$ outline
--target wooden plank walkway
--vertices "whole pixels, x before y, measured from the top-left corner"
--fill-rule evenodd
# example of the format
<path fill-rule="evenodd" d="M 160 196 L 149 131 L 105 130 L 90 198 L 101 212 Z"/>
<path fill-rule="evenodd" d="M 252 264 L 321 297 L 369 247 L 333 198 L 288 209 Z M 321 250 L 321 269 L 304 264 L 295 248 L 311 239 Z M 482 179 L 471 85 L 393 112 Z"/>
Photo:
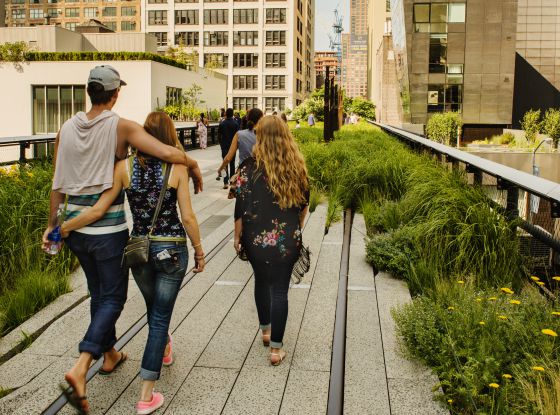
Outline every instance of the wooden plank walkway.
<path fill-rule="evenodd" d="M 292 286 L 289 296 L 289 314 L 285 337 L 286 360 L 278 368 L 269 365 L 267 348 L 262 346 L 254 302 L 251 265 L 236 258 L 231 244 L 233 201 L 227 201 L 221 182 L 214 181 L 214 170 L 218 165 L 219 150 L 211 149 L 193 152 L 206 172 L 206 192 L 192 199 L 201 227 L 206 251 L 218 246 L 226 238 L 227 242 L 208 263 L 205 272 L 192 278 L 180 292 L 171 323 L 176 361 L 172 367 L 162 369 L 162 377 L 156 388 L 165 395 L 165 405 L 157 414 L 303 414 L 310 415 L 327 413 L 332 347 L 342 248 L 343 226 L 339 221 L 324 235 L 326 208 L 320 205 L 309 217 L 304 230 L 304 240 L 313 251 L 311 269 L 300 285 Z M 361 216 L 356 216 L 353 226 L 348 287 L 348 308 L 344 389 L 344 414 L 446 414 L 431 398 L 430 388 L 438 381 L 427 370 L 401 357 L 397 350 L 389 306 L 407 300 L 407 287 L 387 276 L 375 279 L 371 268 L 365 261 L 365 225 Z M 59 394 L 58 383 L 77 355 L 77 345 L 89 321 L 88 299 L 58 319 L 27 349 L 0 366 L 0 388 L 18 388 L 0 401 L 0 414 L 40 414 Z M 95 376 L 87 385 L 92 414 L 132 414 L 140 386 L 138 371 L 148 330 L 145 326 L 124 348 L 130 359 L 110 377 Z M 141 318 L 145 311 L 144 302 L 135 284 L 131 279 L 128 301 L 117 325 L 117 333 L 122 334 Z M 413 405 L 397 404 L 396 400 L 408 399 L 403 394 L 405 386 L 414 389 L 406 392 Z M 411 367 L 416 368 L 408 378 L 400 379 L 399 374 Z M 67 405 L 58 413 L 73 414 L 73 410 Z"/>

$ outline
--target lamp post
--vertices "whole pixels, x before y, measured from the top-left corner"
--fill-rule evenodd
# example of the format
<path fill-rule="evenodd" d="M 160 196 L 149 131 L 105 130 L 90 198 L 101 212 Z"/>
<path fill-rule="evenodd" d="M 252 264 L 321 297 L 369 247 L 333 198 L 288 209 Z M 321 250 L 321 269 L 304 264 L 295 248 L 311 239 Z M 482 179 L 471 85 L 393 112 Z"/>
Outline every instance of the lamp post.
<path fill-rule="evenodd" d="M 552 138 L 548 137 L 541 140 L 541 141 L 535 149 L 534 149 L 532 157 L 532 174 L 536 176 L 539 176 L 539 169 L 535 161 L 536 157 L 536 153 L 543 143 L 550 143 L 553 141 Z"/>

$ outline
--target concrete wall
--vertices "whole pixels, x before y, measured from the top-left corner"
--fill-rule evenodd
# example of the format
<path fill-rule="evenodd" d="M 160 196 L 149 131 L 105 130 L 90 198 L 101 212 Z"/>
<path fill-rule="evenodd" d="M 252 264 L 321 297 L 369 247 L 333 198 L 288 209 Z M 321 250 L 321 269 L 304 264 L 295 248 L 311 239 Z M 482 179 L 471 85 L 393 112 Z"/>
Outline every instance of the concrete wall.
<path fill-rule="evenodd" d="M 146 52 L 157 53 L 157 42 L 156 38 L 153 34 L 139 33 L 126 33 L 122 32 L 117 34 L 93 33 L 87 33 L 83 34 L 84 45 L 83 50 L 90 50 L 104 52 L 117 52 L 121 51 L 134 52 Z"/>
<path fill-rule="evenodd" d="M 202 98 L 213 108 L 222 106 L 226 99 L 226 80 L 209 77 L 205 79 L 202 75 L 151 61 L 107 61 L 102 63 L 114 66 L 128 85 L 123 87 L 114 110 L 123 117 L 142 123 L 148 113 L 156 108 L 156 97 L 160 97 L 160 103 L 165 104 L 165 86 L 177 86 L 185 88 L 195 82 L 203 87 Z M 89 71 L 100 62 L 31 62 L 23 65 L 23 71 L 19 71 L 11 65 L 3 65 L 0 69 L 0 88 L 3 92 L 3 96 L 8 98 L 0 100 L 0 137 L 32 135 L 32 85 L 86 85 Z"/>
<path fill-rule="evenodd" d="M 522 152 L 497 152 L 469 150 L 469 152 L 482 158 L 496 162 L 516 169 L 528 173 L 532 173 L 532 153 Z M 537 153 L 535 158 L 536 164 L 540 169 L 540 177 L 559 183 L 560 183 L 560 153 L 541 153 Z"/>

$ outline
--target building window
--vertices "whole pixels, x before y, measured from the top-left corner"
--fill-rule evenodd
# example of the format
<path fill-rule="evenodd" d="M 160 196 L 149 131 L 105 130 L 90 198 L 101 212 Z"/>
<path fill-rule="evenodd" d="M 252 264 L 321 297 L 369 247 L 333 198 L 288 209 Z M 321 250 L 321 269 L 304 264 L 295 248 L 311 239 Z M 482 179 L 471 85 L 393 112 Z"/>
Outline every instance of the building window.
<path fill-rule="evenodd" d="M 199 32 L 197 31 L 195 32 L 179 32 L 175 33 L 175 44 L 179 45 L 188 46 L 199 46 Z"/>
<path fill-rule="evenodd" d="M 267 53 L 266 56 L 266 65 L 265 63 L 266 68 L 282 68 L 286 67 L 286 54 L 284 53 Z"/>
<path fill-rule="evenodd" d="M 258 9 L 234 9 L 233 16 L 234 24 L 254 24 L 258 23 Z"/>
<path fill-rule="evenodd" d="M 233 75 L 233 89 L 240 90 L 254 90 L 258 89 L 258 75 Z"/>
<path fill-rule="evenodd" d="M 178 103 L 182 102 L 182 89 L 180 88 L 166 86 L 166 104 L 167 106 L 172 105 L 178 104 Z"/>
<path fill-rule="evenodd" d="M 200 1 L 198 0 L 175 0 L 175 3 L 197 3 Z"/>
<path fill-rule="evenodd" d="M 204 54 L 204 66 L 214 68 L 228 68 L 229 55 L 227 54 L 212 53 Z"/>
<path fill-rule="evenodd" d="M 148 24 L 151 25 L 167 25 L 167 11 L 165 10 L 151 10 L 149 11 L 148 12 Z"/>
<path fill-rule="evenodd" d="M 136 23 L 132 21 L 121 21 L 121 31 L 134 31 L 136 27 Z"/>
<path fill-rule="evenodd" d="M 12 9 L 12 19 L 25 19 L 26 17 L 25 9 Z"/>
<path fill-rule="evenodd" d="M 286 43 L 286 32 L 284 31 L 266 31 L 266 45 L 269 46 L 285 45 Z"/>
<path fill-rule="evenodd" d="M 199 10 L 175 10 L 175 24 L 192 25 L 197 25 L 199 20 Z"/>
<path fill-rule="evenodd" d="M 168 44 L 168 33 L 166 32 L 153 32 L 157 40 L 157 46 L 167 46 Z"/>
<path fill-rule="evenodd" d="M 258 54 L 248 53 L 234 53 L 234 57 L 233 66 L 235 68 L 254 68 L 258 67 Z"/>
<path fill-rule="evenodd" d="M 111 22 L 106 22 L 108 21 L 102 23 L 108 28 L 113 31 L 116 31 L 117 29 L 117 23 L 113 21 Z"/>
<path fill-rule="evenodd" d="M 286 9 L 284 8 L 269 8 L 271 9 L 266 9 L 266 23 L 270 24 L 277 23 L 286 23 Z"/>
<path fill-rule="evenodd" d="M 88 7 L 84 8 L 84 17 L 89 18 L 95 18 L 97 15 L 97 8 L 95 7 Z"/>
<path fill-rule="evenodd" d="M 148 0 L 148 4 L 162 4 L 167 3 L 167 0 Z"/>
<path fill-rule="evenodd" d="M 447 23 L 465 23 L 466 3 L 416 3 L 414 7 L 413 17 L 414 21 L 414 28 L 415 32 L 447 33 Z"/>
<path fill-rule="evenodd" d="M 78 8 L 66 8 L 65 11 L 65 16 L 68 17 L 79 17 L 80 13 L 79 15 L 80 9 Z"/>
<path fill-rule="evenodd" d="M 285 75 L 266 75 L 265 82 L 265 89 L 270 90 L 284 90 L 285 88 Z"/>
<path fill-rule="evenodd" d="M 11 4 L 25 4 L 25 0 L 11 0 Z"/>
<path fill-rule="evenodd" d="M 258 46 L 258 31 L 238 31 L 234 33 L 234 40 L 233 42 L 234 46 Z"/>
<path fill-rule="evenodd" d="M 204 12 L 204 24 L 228 24 L 228 15 L 229 11 L 226 9 L 205 9 Z"/>
<path fill-rule="evenodd" d="M 440 112 L 453 111 L 460 112 L 462 109 L 462 85 L 429 84 L 428 87 L 428 112 Z"/>
<path fill-rule="evenodd" d="M 74 31 L 76 30 L 77 24 L 76 22 L 72 22 L 68 23 L 65 23 L 65 28 L 69 30 Z M 68 10 L 67 8 L 66 10 Z"/>
<path fill-rule="evenodd" d="M 61 9 L 51 8 L 50 7 L 47 11 L 47 15 L 50 17 L 55 18 L 61 15 Z"/>
<path fill-rule="evenodd" d="M 447 67 L 447 73 L 446 80 L 447 84 L 463 84 L 463 64 L 448 64 Z"/>
<path fill-rule="evenodd" d="M 204 46 L 228 46 L 228 36 L 229 32 L 225 31 L 204 31 Z"/>
<path fill-rule="evenodd" d="M 43 18 L 45 17 L 43 9 L 31 9 L 29 10 L 30 14 L 29 18 L 32 19 L 38 19 Z"/>
<path fill-rule="evenodd" d="M 69 119 L 76 113 L 80 111 L 85 111 L 86 106 L 85 93 L 85 86 L 79 85 L 69 85 L 65 86 L 53 85 L 32 86 L 33 126 L 33 134 L 39 134 L 54 133 L 58 132 L 63 123 Z"/>
<path fill-rule="evenodd" d="M 121 7 L 121 16 L 135 16 L 136 14 L 136 8 L 134 7 Z"/>
<path fill-rule="evenodd" d="M 283 111 L 285 108 L 285 98 L 283 97 L 266 97 L 265 100 L 265 111 L 268 112 L 279 111 Z"/>
<path fill-rule="evenodd" d="M 117 14 L 117 8 L 115 7 L 104 7 L 102 15 L 105 17 L 115 17 Z"/>
<path fill-rule="evenodd" d="M 447 35 L 437 34 L 430 34 L 429 57 L 429 73 L 445 73 L 447 58 Z"/>
<path fill-rule="evenodd" d="M 234 97 L 233 100 L 233 109 L 237 111 L 242 110 L 247 110 L 247 111 L 253 108 L 257 108 L 258 106 L 258 101 L 257 97 Z"/>

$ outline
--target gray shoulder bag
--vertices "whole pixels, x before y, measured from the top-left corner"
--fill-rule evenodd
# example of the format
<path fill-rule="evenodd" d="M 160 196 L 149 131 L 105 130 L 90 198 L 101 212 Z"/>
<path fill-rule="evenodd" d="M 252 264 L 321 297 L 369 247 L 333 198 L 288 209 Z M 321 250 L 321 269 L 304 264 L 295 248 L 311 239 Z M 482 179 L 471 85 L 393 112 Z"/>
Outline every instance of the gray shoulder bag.
<path fill-rule="evenodd" d="M 169 165 L 166 162 L 163 166 L 165 170 L 163 185 L 152 220 L 150 229 L 147 235 L 135 236 L 130 237 L 124 250 L 123 259 L 123 263 L 127 268 L 134 267 L 139 265 L 146 264 L 149 260 L 150 237 L 154 229 L 163 201 L 167 187 L 171 169 Z"/>

